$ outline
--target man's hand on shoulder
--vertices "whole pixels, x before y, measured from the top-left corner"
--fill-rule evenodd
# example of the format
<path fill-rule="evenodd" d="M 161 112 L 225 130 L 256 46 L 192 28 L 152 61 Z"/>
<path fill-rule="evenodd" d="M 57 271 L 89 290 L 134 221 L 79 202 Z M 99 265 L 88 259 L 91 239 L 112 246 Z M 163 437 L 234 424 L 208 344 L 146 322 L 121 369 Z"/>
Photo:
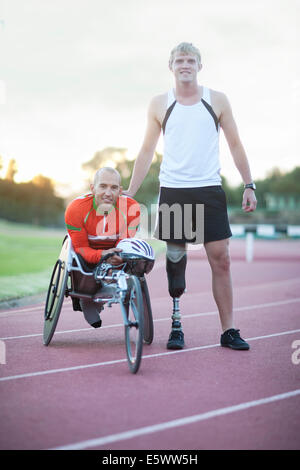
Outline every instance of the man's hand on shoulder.
<path fill-rule="evenodd" d="M 128 196 L 129 197 L 134 198 L 135 194 L 131 191 L 127 190 L 123 190 L 122 193 L 122 195 Z"/>

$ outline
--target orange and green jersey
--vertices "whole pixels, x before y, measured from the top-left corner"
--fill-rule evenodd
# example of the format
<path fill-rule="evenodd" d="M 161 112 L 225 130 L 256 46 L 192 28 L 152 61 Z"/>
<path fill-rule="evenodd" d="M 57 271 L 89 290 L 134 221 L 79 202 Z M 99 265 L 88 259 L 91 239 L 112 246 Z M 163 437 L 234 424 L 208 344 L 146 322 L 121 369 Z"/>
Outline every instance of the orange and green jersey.
<path fill-rule="evenodd" d="M 93 194 L 87 194 L 73 200 L 68 206 L 65 213 L 65 221 L 68 232 L 71 238 L 73 247 L 76 253 L 79 253 L 89 263 L 96 264 L 100 261 L 102 254 L 102 250 L 105 250 L 116 247 L 119 241 L 124 238 L 134 237 L 140 222 L 140 206 L 134 199 L 122 195 L 118 198 L 116 203 L 108 213 L 100 213 L 97 208 Z"/>

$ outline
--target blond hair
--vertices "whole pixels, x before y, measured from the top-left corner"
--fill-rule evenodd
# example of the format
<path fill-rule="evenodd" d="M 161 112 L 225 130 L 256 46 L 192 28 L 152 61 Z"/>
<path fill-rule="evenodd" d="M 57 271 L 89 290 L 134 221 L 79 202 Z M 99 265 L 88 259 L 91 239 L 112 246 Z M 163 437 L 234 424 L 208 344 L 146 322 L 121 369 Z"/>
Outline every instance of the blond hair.
<path fill-rule="evenodd" d="M 169 61 L 169 66 L 171 67 L 173 63 L 175 55 L 178 53 L 185 54 L 191 54 L 196 56 L 198 61 L 199 66 L 201 63 L 201 55 L 199 49 L 195 47 L 192 43 L 184 42 L 182 42 L 172 49 Z"/>

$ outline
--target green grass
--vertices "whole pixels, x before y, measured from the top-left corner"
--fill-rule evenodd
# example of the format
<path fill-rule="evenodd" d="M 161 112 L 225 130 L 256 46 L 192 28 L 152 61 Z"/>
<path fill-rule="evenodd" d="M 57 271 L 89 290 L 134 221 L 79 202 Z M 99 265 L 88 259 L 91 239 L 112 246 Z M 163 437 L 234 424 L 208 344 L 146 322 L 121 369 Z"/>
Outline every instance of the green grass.
<path fill-rule="evenodd" d="M 38 294 L 45 293 L 49 284 L 52 268 L 52 267 L 47 270 L 37 273 L 21 274 L 13 276 L 0 276 L 0 301 L 5 301 L 13 299 L 18 299 L 29 296 Z"/>
<path fill-rule="evenodd" d="M 62 240 L 62 237 L 53 238 L 30 236 L 22 236 L 22 234 L 16 236 L 12 236 L 0 234 L 0 257 L 1 261 L 0 272 L 0 276 L 6 276 L 30 273 L 36 273 L 44 270 L 52 266 L 58 257 Z"/>
<path fill-rule="evenodd" d="M 48 285 L 53 266 L 59 254 L 61 245 L 65 231 L 40 228 L 21 224 L 11 223 L 1 220 L 0 223 L 0 300 L 4 300 L 37 294 L 46 290 Z"/>
<path fill-rule="evenodd" d="M 23 224 L 11 223 L 0 219 L 0 301 L 24 297 L 41 293 L 46 292 L 50 279 L 51 272 L 60 252 L 64 235 L 67 233 L 63 230 L 46 229 Z M 155 240 L 148 240 L 155 250 L 156 256 L 163 251 L 166 243 Z"/>

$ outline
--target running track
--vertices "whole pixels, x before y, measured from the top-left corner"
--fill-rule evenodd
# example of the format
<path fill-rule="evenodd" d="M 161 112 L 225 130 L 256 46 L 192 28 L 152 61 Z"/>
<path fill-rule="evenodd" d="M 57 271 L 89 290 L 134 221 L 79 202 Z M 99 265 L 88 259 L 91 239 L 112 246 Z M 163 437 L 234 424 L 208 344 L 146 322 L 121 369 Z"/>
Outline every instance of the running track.
<path fill-rule="evenodd" d="M 171 300 L 168 296 L 164 260 L 159 258 L 148 279 L 155 322 L 155 337 L 152 346 L 144 346 L 141 368 L 136 375 L 130 374 L 125 357 L 124 336 L 118 307 L 106 308 L 102 315 L 103 327 L 95 331 L 86 324 L 80 312 L 73 312 L 69 299 L 65 300 L 56 333 L 50 345 L 46 347 L 42 345 L 43 308 L 41 304 L 0 311 L 0 338 L 6 349 L 6 364 L 0 365 L 1 422 L 0 449 L 142 449 L 146 450 L 257 449 L 300 449 L 300 338 L 300 242 L 256 241 L 254 262 L 244 262 L 244 241 L 232 240 L 232 269 L 235 292 L 235 311 L 236 325 L 251 345 L 251 350 L 238 352 L 219 347 L 220 325 L 210 286 L 210 270 L 203 250 L 188 253 L 187 292 L 182 298 L 181 307 L 186 344 L 184 351 L 169 352 L 165 347 L 170 327 Z"/>

